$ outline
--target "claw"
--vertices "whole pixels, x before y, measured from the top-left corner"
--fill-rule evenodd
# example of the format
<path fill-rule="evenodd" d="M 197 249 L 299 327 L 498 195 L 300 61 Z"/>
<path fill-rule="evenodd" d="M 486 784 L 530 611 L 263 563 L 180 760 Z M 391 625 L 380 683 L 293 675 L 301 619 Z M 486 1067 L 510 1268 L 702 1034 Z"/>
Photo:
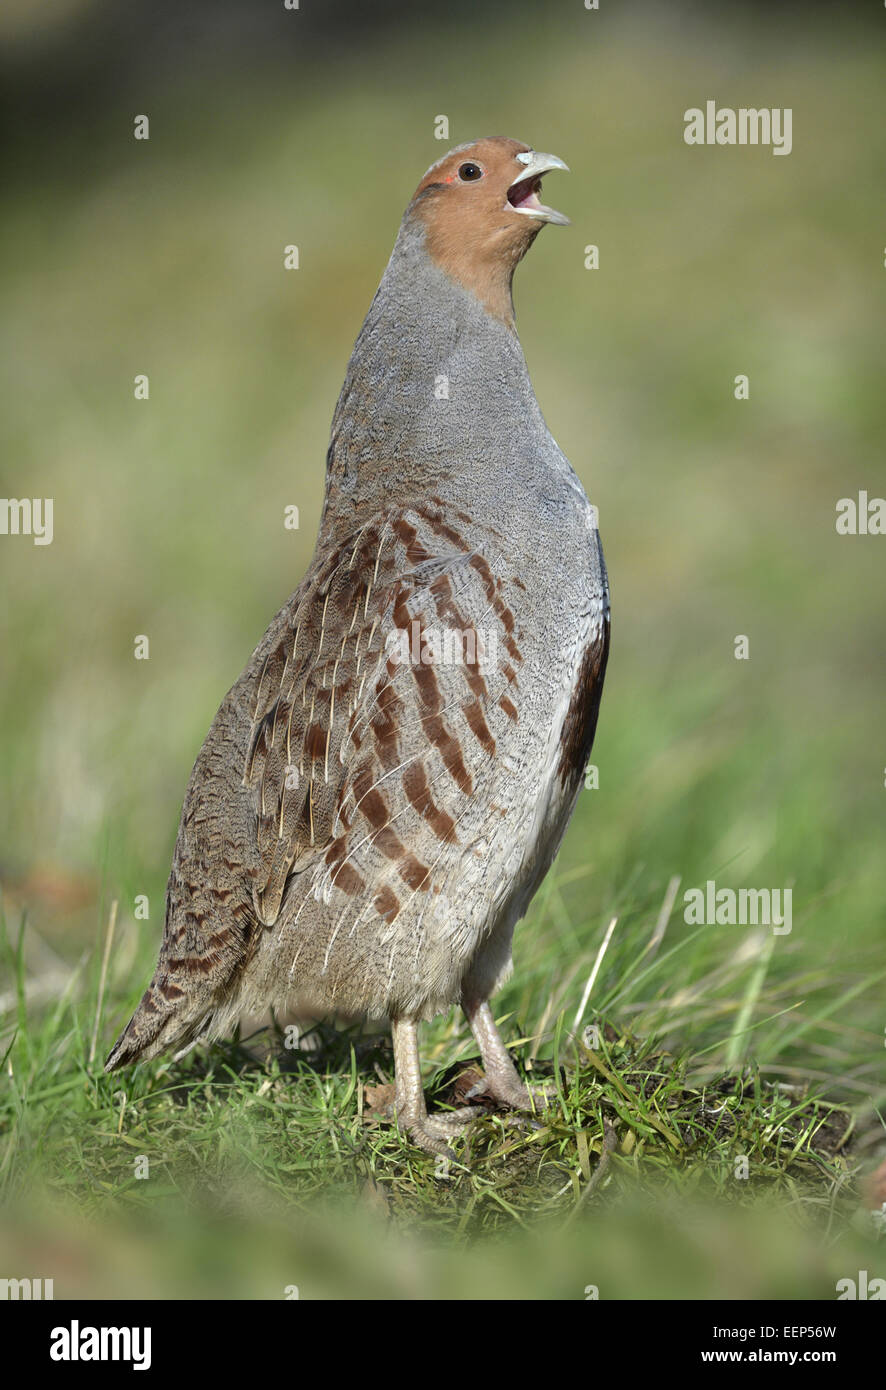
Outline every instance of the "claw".
<path fill-rule="evenodd" d="M 456 1135 L 466 1125 L 476 1118 L 476 1111 L 466 1108 L 455 1111 L 417 1117 L 410 1120 L 398 1117 L 401 1128 L 405 1129 L 413 1143 L 425 1151 L 441 1155 L 452 1161 L 458 1162 L 457 1156 L 444 1140 Z"/>
<path fill-rule="evenodd" d="M 473 1085 L 468 1091 L 464 1093 L 464 1099 L 470 1100 L 484 1096 L 489 1094 L 489 1087 L 486 1078 L 483 1078 Z"/>

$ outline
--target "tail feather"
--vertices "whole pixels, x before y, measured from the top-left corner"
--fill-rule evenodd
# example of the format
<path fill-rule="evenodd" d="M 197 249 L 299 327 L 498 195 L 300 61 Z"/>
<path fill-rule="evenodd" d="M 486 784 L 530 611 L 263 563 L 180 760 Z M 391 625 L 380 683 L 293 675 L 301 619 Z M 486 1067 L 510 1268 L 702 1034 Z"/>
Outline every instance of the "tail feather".
<path fill-rule="evenodd" d="M 207 1007 L 183 1009 L 158 1001 L 155 986 L 152 982 L 125 1028 L 116 1041 L 106 1060 L 104 1070 L 110 1072 L 137 1062 L 150 1060 L 174 1047 L 181 1049 L 193 1044 L 209 1029 L 213 1011 Z"/>
<path fill-rule="evenodd" d="M 232 907 L 226 903 L 223 918 L 216 899 L 220 890 L 197 899 L 190 883 L 184 886 L 174 864 L 170 879 L 163 939 L 156 971 L 133 1015 L 108 1055 L 104 1069 L 109 1072 L 136 1062 L 149 1060 L 171 1049 L 181 1052 L 200 1039 L 218 1035 L 236 1015 L 242 967 L 255 938 L 256 919 L 250 906 L 242 904 Z"/>

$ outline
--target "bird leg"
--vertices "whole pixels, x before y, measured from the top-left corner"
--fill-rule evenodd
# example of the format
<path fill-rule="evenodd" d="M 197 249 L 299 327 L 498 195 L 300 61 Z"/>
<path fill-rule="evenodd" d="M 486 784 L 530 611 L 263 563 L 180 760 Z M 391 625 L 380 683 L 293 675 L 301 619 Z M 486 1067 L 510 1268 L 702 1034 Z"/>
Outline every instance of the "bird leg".
<path fill-rule="evenodd" d="M 422 1084 L 418 1044 L 418 1024 L 416 1019 L 405 1017 L 392 1020 L 395 1067 L 396 1098 L 395 1105 L 397 1122 L 419 1148 L 454 1160 L 455 1156 L 444 1140 L 455 1135 L 461 1127 L 476 1117 L 476 1110 L 468 1107 L 428 1116 Z"/>
<path fill-rule="evenodd" d="M 488 1001 L 476 1001 L 464 996 L 462 1006 L 480 1051 L 486 1078 L 469 1092 L 468 1096 L 486 1094 L 502 1105 L 512 1109 L 532 1111 L 543 1109 L 555 1096 L 556 1090 L 540 1087 L 531 1088 L 522 1081 L 498 1030 Z"/>

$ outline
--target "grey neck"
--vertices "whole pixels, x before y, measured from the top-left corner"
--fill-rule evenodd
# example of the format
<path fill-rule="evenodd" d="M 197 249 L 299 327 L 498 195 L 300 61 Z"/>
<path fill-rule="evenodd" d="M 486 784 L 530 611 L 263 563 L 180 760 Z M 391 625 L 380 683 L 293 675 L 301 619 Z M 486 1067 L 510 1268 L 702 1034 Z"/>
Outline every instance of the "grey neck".
<path fill-rule="evenodd" d="M 488 312 L 476 297 L 438 267 L 425 250 L 423 227 L 408 214 L 354 348 L 333 420 L 328 459 L 326 513 L 335 509 L 349 514 L 434 491 L 449 492 L 448 482 L 461 492 L 469 478 L 481 492 L 500 468 L 521 471 L 527 458 L 555 448 L 537 404 L 520 344 L 514 330 Z"/>

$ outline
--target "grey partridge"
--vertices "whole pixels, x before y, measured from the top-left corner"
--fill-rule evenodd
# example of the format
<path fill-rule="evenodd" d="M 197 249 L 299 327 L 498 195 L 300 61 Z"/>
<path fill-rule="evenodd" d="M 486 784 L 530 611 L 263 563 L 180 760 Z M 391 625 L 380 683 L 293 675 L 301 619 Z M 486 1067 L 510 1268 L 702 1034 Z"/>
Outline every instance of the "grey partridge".
<path fill-rule="evenodd" d="M 306 577 L 277 614 L 215 717 L 188 782 L 168 886 L 164 934 L 154 978 L 107 1060 L 108 1070 L 227 1033 L 241 1013 L 295 1004 L 315 1015 L 342 1012 L 392 1020 L 398 1121 L 419 1146 L 434 1152 L 471 1112 L 428 1115 L 422 1088 L 417 1025 L 460 1001 L 480 1049 L 491 1099 L 518 1109 L 533 1103 L 498 1032 L 488 1000 L 510 974 L 512 933 L 554 858 L 574 808 L 595 732 L 608 651 L 608 586 L 594 507 L 546 426 L 533 391 L 514 322 L 512 273 L 544 224 L 569 221 L 539 200 L 542 174 L 567 166 L 514 140 L 495 137 L 458 147 L 430 167 L 406 210 L 391 257 L 353 350 L 332 424 L 320 534 Z"/>

